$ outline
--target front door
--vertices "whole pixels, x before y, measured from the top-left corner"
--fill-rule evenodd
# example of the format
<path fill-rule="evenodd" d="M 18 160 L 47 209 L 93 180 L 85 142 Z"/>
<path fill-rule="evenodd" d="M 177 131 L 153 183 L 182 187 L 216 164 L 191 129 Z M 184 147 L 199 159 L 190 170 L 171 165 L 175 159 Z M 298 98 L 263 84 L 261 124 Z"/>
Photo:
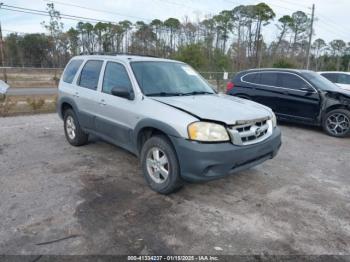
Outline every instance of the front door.
<path fill-rule="evenodd" d="M 281 118 L 287 118 L 295 120 L 311 122 L 315 121 L 319 113 L 320 107 L 320 98 L 318 92 L 307 82 L 302 78 L 294 73 L 280 72 L 278 75 L 278 88 L 282 90 L 282 94 L 280 97 L 276 106 L 278 109 L 277 111 Z"/>

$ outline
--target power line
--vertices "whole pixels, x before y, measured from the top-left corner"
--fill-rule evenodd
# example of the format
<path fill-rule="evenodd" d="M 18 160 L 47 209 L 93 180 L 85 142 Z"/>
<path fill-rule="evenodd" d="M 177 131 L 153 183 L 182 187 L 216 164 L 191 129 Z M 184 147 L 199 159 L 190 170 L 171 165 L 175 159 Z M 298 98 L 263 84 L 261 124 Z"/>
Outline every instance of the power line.
<path fill-rule="evenodd" d="M 51 3 L 53 3 L 61 5 L 74 7 L 91 11 L 103 13 L 107 13 L 124 17 L 134 18 L 139 19 L 150 21 L 152 20 L 150 19 L 149 19 L 137 16 L 122 14 L 117 12 L 113 12 L 108 10 L 98 9 L 88 7 L 70 3 L 60 1 L 44 0 L 45 1 Z"/>
<path fill-rule="evenodd" d="M 2 8 L 0 9 L 13 11 L 26 13 L 39 15 L 46 16 L 50 16 L 47 11 L 38 10 L 34 9 L 20 7 L 16 6 L 6 5 L 4 4 Z M 60 13 L 59 16 L 60 18 L 65 19 L 77 20 L 79 21 L 83 20 L 88 21 L 103 22 L 108 23 L 112 23 L 111 21 L 99 19 L 92 18 L 79 16 L 71 15 Z"/>

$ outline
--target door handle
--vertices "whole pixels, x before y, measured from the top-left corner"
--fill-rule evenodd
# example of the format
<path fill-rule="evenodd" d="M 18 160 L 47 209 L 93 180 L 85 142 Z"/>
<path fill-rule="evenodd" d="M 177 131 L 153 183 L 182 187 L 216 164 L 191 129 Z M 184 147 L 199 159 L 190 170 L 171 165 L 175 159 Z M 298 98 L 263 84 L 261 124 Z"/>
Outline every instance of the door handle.
<path fill-rule="evenodd" d="M 101 105 L 106 106 L 107 104 L 104 99 L 101 99 L 99 103 Z"/>

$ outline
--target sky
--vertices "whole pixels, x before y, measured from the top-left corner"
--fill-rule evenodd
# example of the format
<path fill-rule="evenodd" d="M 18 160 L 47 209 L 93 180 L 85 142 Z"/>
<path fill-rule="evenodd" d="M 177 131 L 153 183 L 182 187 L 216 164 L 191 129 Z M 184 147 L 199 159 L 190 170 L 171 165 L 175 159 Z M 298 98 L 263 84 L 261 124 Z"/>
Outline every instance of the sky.
<path fill-rule="evenodd" d="M 350 42 L 350 25 L 349 20 L 350 0 L 267 0 L 263 1 L 249 0 L 97 0 L 52 0 L 57 10 L 63 14 L 79 16 L 117 22 L 126 19 L 134 22 L 140 20 L 148 22 L 155 18 L 164 20 L 170 17 L 175 17 L 182 21 L 187 17 L 194 22 L 204 18 L 207 15 L 214 15 L 223 10 L 230 10 L 239 5 L 256 4 L 261 2 L 265 2 L 273 9 L 276 14 L 276 19 L 263 29 L 263 33 L 265 41 L 271 41 L 277 36 L 278 32 L 275 25 L 279 17 L 289 14 L 289 15 L 298 10 L 311 14 L 311 7 L 314 2 L 315 6 L 315 21 L 314 28 L 315 34 L 312 39 L 322 38 L 327 42 L 337 39 L 342 39 L 347 42 Z M 27 33 L 38 32 L 44 32 L 45 30 L 41 24 L 44 20 L 48 21 L 48 17 L 21 13 L 0 9 L 0 19 L 5 36 L 11 31 L 15 31 Z M 44 10 L 49 0 L 0 0 L 4 4 L 18 7 Z M 62 20 L 65 25 L 65 29 L 69 29 L 71 26 L 75 27 L 77 21 L 67 20 Z"/>

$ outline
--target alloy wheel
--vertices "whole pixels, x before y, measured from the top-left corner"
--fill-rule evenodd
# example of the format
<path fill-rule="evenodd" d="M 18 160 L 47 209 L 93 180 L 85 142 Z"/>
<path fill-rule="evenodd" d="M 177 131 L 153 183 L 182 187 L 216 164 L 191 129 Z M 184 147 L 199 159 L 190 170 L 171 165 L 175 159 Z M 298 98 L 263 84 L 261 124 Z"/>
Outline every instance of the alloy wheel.
<path fill-rule="evenodd" d="M 333 134 L 336 135 L 341 135 L 345 134 L 349 131 L 350 125 L 350 120 L 347 115 L 340 113 L 334 113 L 327 118 L 327 122 L 326 122 L 328 130 Z"/>
<path fill-rule="evenodd" d="M 66 120 L 66 129 L 68 137 L 72 140 L 74 140 L 76 136 L 76 128 L 73 117 L 69 115 Z"/>
<path fill-rule="evenodd" d="M 166 155 L 161 149 L 157 147 L 152 147 L 147 154 L 146 161 L 146 165 L 149 175 L 154 182 L 159 184 L 164 183 L 167 179 L 169 175 L 169 172 L 170 168 L 168 159 Z"/>

